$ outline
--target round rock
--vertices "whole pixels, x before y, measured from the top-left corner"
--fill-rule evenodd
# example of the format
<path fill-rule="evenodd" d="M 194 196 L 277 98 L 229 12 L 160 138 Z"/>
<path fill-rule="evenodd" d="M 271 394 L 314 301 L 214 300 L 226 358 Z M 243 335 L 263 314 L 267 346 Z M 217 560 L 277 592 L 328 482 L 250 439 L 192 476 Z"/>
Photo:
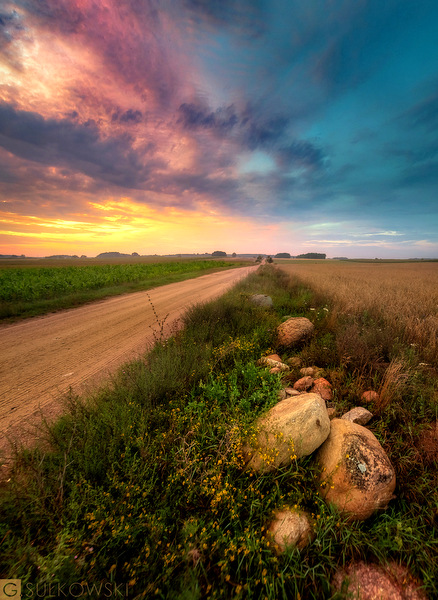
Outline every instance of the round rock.
<path fill-rule="evenodd" d="M 308 394 L 304 393 L 296 397 L 289 397 L 279 402 L 264 415 L 257 420 L 254 426 L 254 433 L 247 441 L 243 448 L 243 454 L 248 467 L 254 471 L 263 472 L 272 471 L 276 468 L 290 464 L 293 459 L 309 455 L 321 445 L 330 433 L 330 422 L 325 403 L 318 394 Z"/>
<path fill-rule="evenodd" d="M 392 498 L 396 483 L 396 475 L 389 459 L 376 437 L 369 430 L 362 426 L 343 419 L 332 419 L 330 434 L 319 450 L 317 456 L 317 460 L 322 470 L 320 478 L 320 490 L 326 502 L 334 504 L 342 514 L 349 516 L 351 520 L 364 520 L 371 516 L 375 511 L 385 509 Z"/>
<path fill-rule="evenodd" d="M 274 517 L 268 528 L 268 536 L 274 545 L 275 551 L 279 554 L 284 553 L 288 548 L 295 547 L 301 549 L 311 542 L 315 536 L 310 517 L 306 512 L 289 508 L 285 508 L 275 512 Z"/>
<path fill-rule="evenodd" d="M 314 325 L 309 319 L 302 317 L 293 317 L 278 326 L 277 330 L 278 338 L 278 342 L 280 346 L 289 347 L 299 342 L 303 341 L 312 335 L 314 331 Z"/>

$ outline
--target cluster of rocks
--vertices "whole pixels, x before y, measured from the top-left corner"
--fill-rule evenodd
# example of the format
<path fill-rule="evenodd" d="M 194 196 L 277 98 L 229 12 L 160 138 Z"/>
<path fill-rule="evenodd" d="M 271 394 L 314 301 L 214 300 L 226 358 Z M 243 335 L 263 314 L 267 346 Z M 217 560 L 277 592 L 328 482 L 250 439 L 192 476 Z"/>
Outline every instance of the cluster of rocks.
<path fill-rule="evenodd" d="M 358 407 L 336 419 L 332 401 L 332 386 L 324 376 L 324 370 L 313 366 L 300 368 L 300 378 L 291 386 L 280 391 L 278 403 L 254 423 L 253 432 L 248 438 L 243 448 L 246 467 L 257 472 L 271 472 L 290 463 L 296 459 L 313 454 L 319 466 L 320 474 L 317 484 L 325 501 L 336 506 L 340 513 L 350 520 L 365 520 L 378 510 L 384 510 L 392 498 L 396 483 L 395 471 L 385 451 L 373 433 L 363 426 L 374 416 L 363 407 Z M 314 530 L 310 515 L 299 509 L 283 508 L 274 514 L 268 530 L 279 552 L 292 545 L 301 548 L 312 539 Z M 278 346 L 288 348 L 308 338 L 313 333 L 313 324 L 305 318 L 290 318 L 278 327 Z M 296 357 L 283 361 L 277 353 L 261 358 L 258 364 L 282 375 L 300 366 Z"/>
<path fill-rule="evenodd" d="M 396 483 L 395 471 L 385 451 L 373 433 L 364 426 L 374 417 L 363 405 L 356 407 L 337 418 L 331 383 L 326 379 L 324 370 L 315 366 L 303 367 L 297 355 L 283 361 L 277 353 L 259 359 L 258 364 L 283 377 L 289 372 L 299 369 L 302 376 L 279 392 L 279 402 L 255 422 L 253 434 L 249 436 L 243 448 L 246 467 L 258 472 L 269 472 L 289 464 L 295 459 L 313 454 L 319 466 L 320 475 L 317 484 L 325 501 L 333 505 L 349 520 L 366 520 L 377 511 L 385 509 L 392 498 Z M 357 600 L 374 600 L 379 597 L 391 600 L 427 600 L 420 587 L 421 583 L 413 579 L 406 567 L 392 563 L 384 567 L 359 561 L 337 571 L 332 583 L 332 589 Z M 268 526 L 268 534 L 276 551 L 279 555 L 291 547 L 303 548 L 315 538 L 315 528 L 312 516 L 297 507 L 286 507 L 276 510 Z M 311 337 L 314 331 L 313 323 L 305 318 L 287 318 L 277 329 L 277 347 L 285 351 Z M 251 297 L 253 303 L 266 308 L 273 307 L 272 299 L 264 294 Z M 369 390 L 361 395 L 361 404 L 377 403 L 379 399 L 377 392 Z"/>

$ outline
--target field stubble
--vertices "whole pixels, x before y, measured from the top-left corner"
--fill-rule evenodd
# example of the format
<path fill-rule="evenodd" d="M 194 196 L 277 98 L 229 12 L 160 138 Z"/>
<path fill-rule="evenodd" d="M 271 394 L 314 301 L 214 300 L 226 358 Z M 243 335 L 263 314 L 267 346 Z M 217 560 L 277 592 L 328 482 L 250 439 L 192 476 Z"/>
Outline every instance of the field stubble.
<path fill-rule="evenodd" d="M 422 356 L 436 365 L 438 361 L 438 263 L 368 263 L 324 261 L 298 262 L 292 264 L 282 263 L 281 268 L 291 275 L 296 277 L 309 286 L 319 295 L 331 299 L 333 306 L 332 321 L 345 315 L 355 317 L 370 317 L 376 321 L 381 321 L 392 330 L 394 337 L 398 336 L 402 342 L 417 347 Z"/>

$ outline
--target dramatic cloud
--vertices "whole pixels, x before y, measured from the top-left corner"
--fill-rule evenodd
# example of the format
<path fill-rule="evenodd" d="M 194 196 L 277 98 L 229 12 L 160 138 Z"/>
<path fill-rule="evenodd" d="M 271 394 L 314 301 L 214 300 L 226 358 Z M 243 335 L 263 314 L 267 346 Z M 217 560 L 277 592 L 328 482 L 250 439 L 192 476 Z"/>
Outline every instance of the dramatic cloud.
<path fill-rule="evenodd" d="M 69 238 L 99 252 L 99 244 L 122 244 L 125 251 L 182 252 L 186 250 L 207 251 L 206 242 L 219 247 L 226 226 L 237 236 L 233 251 L 289 251 L 332 248 L 335 255 L 375 255 L 378 244 L 388 256 L 438 253 L 438 212 L 436 201 L 438 162 L 438 58 L 436 50 L 438 7 L 432 0 L 399 0 L 355 2 L 316 0 L 64 0 L 5 0 L 0 11 L 0 218 L 3 232 L 0 252 L 41 247 L 42 254 Z"/>

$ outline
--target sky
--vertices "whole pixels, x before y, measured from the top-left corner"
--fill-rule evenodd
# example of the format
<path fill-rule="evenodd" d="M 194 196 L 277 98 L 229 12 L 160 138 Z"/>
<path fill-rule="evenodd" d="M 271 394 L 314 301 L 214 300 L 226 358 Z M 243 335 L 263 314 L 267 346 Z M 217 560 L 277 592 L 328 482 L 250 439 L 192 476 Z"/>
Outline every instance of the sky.
<path fill-rule="evenodd" d="M 71 254 L 93 256 L 106 251 L 146 254 L 202 253 L 220 250 L 231 253 L 323 252 L 329 257 L 395 258 L 438 257 L 438 2 L 432 0 L 142 0 L 0 0 L 0 254 L 50 255 Z"/>

